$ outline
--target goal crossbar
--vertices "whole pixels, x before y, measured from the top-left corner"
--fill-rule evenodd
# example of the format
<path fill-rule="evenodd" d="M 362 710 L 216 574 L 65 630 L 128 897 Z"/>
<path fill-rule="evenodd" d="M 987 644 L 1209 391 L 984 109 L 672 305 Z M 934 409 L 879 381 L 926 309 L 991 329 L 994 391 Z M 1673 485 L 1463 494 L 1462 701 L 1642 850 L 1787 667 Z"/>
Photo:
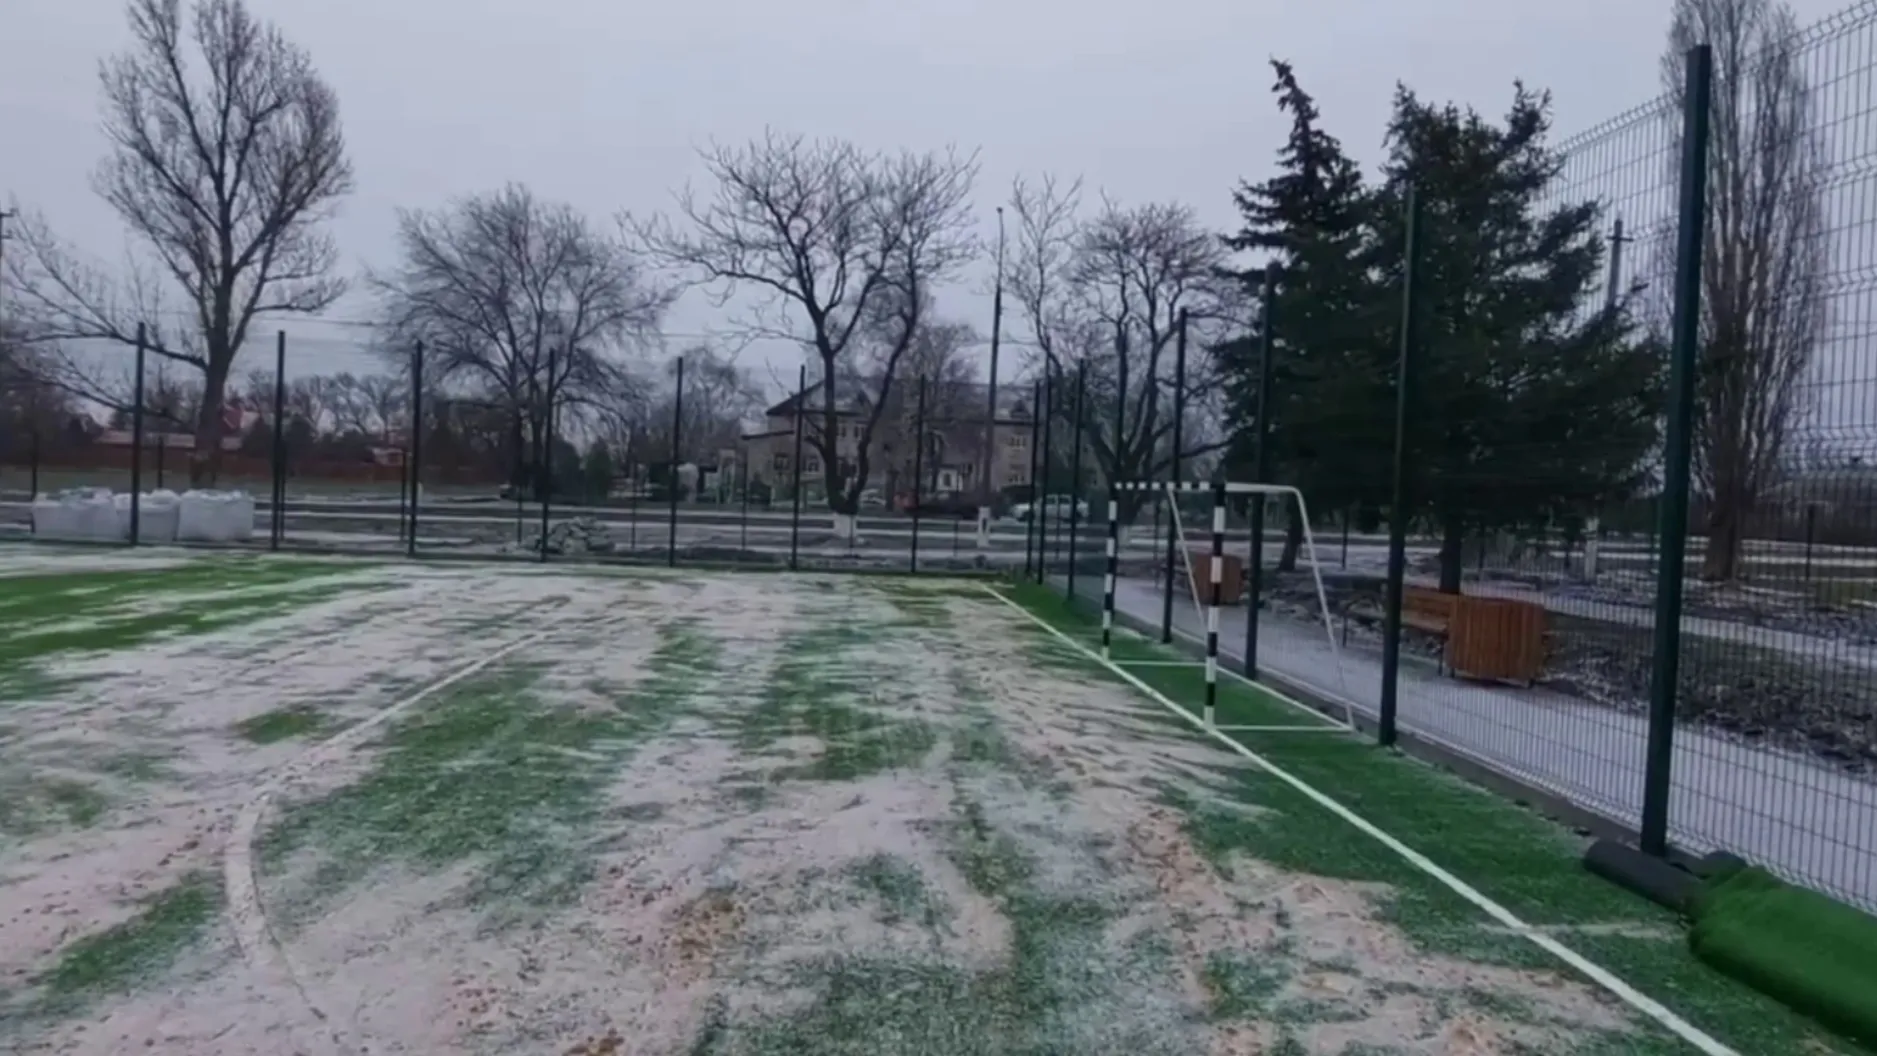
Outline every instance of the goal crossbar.
<path fill-rule="evenodd" d="M 1205 615 L 1205 685 L 1204 718 L 1208 727 L 1224 730 L 1273 730 L 1290 728 L 1273 726 L 1221 727 L 1215 721 L 1218 666 L 1218 644 L 1224 563 L 1227 496 L 1293 496 L 1310 565 L 1321 621 L 1340 684 L 1343 680 L 1341 652 L 1330 610 L 1306 500 L 1299 489 L 1288 485 L 1223 481 L 1164 481 L 1142 480 L 1114 483 L 1110 497 L 1101 635 L 1102 657 L 1110 660 L 1119 556 L 1120 493 L 1164 495 L 1170 500 L 1173 539 L 1183 541 L 1177 545 L 1195 607 Z M 1200 583 L 1189 548 L 1183 544 L 1187 532 L 1180 516 L 1178 498 L 1185 495 L 1212 493 L 1211 542 L 1207 573 L 1210 601 L 1200 599 Z M 1341 723 L 1279 693 L 1278 698 L 1324 721 L 1327 729 L 1350 730 L 1355 722 L 1352 708 L 1346 703 Z M 1261 563 L 1262 555 L 1254 539 L 1250 561 Z M 1248 676 L 1238 676 L 1254 685 L 1260 685 Z M 1345 702 L 1349 699 L 1345 688 L 1342 694 Z"/>

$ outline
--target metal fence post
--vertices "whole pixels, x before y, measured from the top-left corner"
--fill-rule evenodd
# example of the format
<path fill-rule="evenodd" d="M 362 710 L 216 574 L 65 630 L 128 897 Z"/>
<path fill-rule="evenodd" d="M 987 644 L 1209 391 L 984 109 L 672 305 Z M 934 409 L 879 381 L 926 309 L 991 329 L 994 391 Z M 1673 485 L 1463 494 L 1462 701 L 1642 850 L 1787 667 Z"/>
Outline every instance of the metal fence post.
<path fill-rule="evenodd" d="M 411 482 L 410 526 L 407 541 L 407 556 L 415 558 L 417 551 L 422 492 L 421 487 L 423 413 L 423 343 L 419 341 L 414 344 L 411 366 L 412 415 L 410 448 L 411 454 L 409 471 Z"/>
<path fill-rule="evenodd" d="M 1083 425 L 1086 408 L 1086 360 L 1078 363 L 1074 411 L 1074 426 L 1072 434 L 1071 477 L 1068 534 L 1067 596 L 1074 599 L 1079 525 L 1079 509 L 1082 491 L 1082 473 Z"/>
<path fill-rule="evenodd" d="M 399 469 L 400 494 L 399 499 L 399 541 L 404 542 L 408 531 L 409 507 L 408 503 L 410 464 L 410 454 L 407 443 L 402 453 Z"/>
<path fill-rule="evenodd" d="M 513 413 L 511 436 L 513 455 L 511 472 L 515 527 L 515 544 L 518 549 L 525 544 L 525 495 L 527 471 L 524 453 L 523 418 L 519 402 L 520 398 L 518 392 Z"/>
<path fill-rule="evenodd" d="M 1048 496 L 1050 475 L 1053 471 L 1052 450 L 1055 403 L 1057 397 L 1058 371 L 1053 364 L 1046 367 L 1044 387 L 1042 438 L 1040 455 L 1042 467 L 1036 502 L 1032 510 L 1032 519 L 1036 522 L 1037 548 L 1036 582 L 1040 585 L 1046 584 L 1048 564 Z"/>
<path fill-rule="evenodd" d="M 632 459 L 638 454 L 636 442 L 629 440 L 626 466 L 628 478 L 628 518 L 629 530 L 628 553 L 637 557 L 637 534 L 640 491 L 644 485 L 644 475 L 640 471 L 640 465 Z"/>
<path fill-rule="evenodd" d="M 1127 403 L 1126 371 L 1118 370 L 1113 445 L 1107 493 L 1110 502 L 1109 535 L 1106 545 L 1111 554 L 1118 554 L 1119 528 L 1117 524 L 1119 490 L 1117 486 L 1121 479 L 1121 467 L 1125 464 L 1123 453 L 1126 443 L 1125 423 Z M 1118 560 L 1113 560 L 1104 581 L 1106 591 L 1111 594 L 1115 585 L 1110 581 L 1118 568 Z M 1153 437 L 1149 436 L 1145 438 L 1145 457 L 1148 468 L 1152 468 Z M 1146 381 L 1146 395 L 1151 399 L 1153 380 L 1150 376 Z M 1094 502 L 1091 502 L 1091 517 L 1095 511 Z"/>
<path fill-rule="evenodd" d="M 1256 401 L 1254 480 L 1261 484 L 1271 483 L 1270 420 L 1274 404 L 1270 395 L 1274 380 L 1274 331 L 1276 320 L 1277 264 L 1268 264 L 1265 270 L 1262 287 L 1262 320 L 1259 359 L 1259 385 Z M 1244 675 L 1256 679 L 1258 672 L 1258 639 L 1263 578 L 1262 561 L 1265 532 L 1266 494 L 1254 492 L 1250 497 L 1250 539 L 1246 586 L 1246 633 L 1243 657 Z M 1300 515 L 1301 502 L 1297 514 L 1286 508 L 1286 515 Z"/>
<path fill-rule="evenodd" d="M 925 445 L 925 434 L 926 377 L 922 376 L 917 379 L 917 388 L 914 433 L 915 456 L 914 465 L 914 481 L 912 495 L 911 555 L 908 569 L 916 574 L 921 517 L 922 483 L 924 467 L 923 456 Z"/>
<path fill-rule="evenodd" d="M 271 493 L 272 517 L 270 521 L 270 550 L 278 551 L 284 534 L 284 500 L 287 465 L 284 434 L 286 341 L 284 331 L 277 331 L 276 350 L 276 368 L 271 475 Z"/>
<path fill-rule="evenodd" d="M 749 505 L 749 468 L 750 452 L 749 445 L 746 440 L 742 445 L 741 456 L 739 463 L 740 487 L 740 542 L 739 547 L 746 560 L 748 555 Z"/>
<path fill-rule="evenodd" d="M 1383 640 L 1383 665 L 1378 713 L 1377 740 L 1383 746 L 1396 742 L 1402 605 L 1404 593 L 1406 529 L 1412 512 L 1408 475 L 1409 420 L 1416 325 L 1416 277 L 1421 211 L 1416 185 L 1409 183 L 1406 190 L 1402 305 L 1396 382 L 1397 394 L 1393 466 L 1393 491 L 1390 516 Z"/>
<path fill-rule="evenodd" d="M 145 324 L 139 322 L 136 335 L 135 359 L 134 398 L 132 414 L 132 449 L 129 518 L 129 546 L 137 546 L 140 538 L 141 474 L 144 418 L 146 349 L 147 345 Z"/>
<path fill-rule="evenodd" d="M 1032 571 L 1034 533 L 1042 496 L 1040 492 L 1037 468 L 1042 417 L 1042 380 L 1037 380 L 1033 385 L 1030 409 L 1032 420 L 1028 452 L 1029 514 L 1025 521 L 1025 552 L 1024 579 L 1028 579 Z"/>
<path fill-rule="evenodd" d="M 794 412 L 792 507 L 790 533 L 789 567 L 792 571 L 798 569 L 798 558 L 801 508 L 803 435 L 806 410 L 806 364 L 799 367 L 797 391 Z"/>
<path fill-rule="evenodd" d="M 1183 461 L 1183 428 L 1185 393 L 1184 389 L 1188 315 L 1184 308 L 1178 316 L 1175 354 L 1175 385 L 1172 436 L 1173 448 L 1170 480 L 1176 486 L 1166 497 L 1167 502 L 1177 502 L 1178 486 L 1182 479 Z M 1174 582 L 1177 550 L 1177 534 L 1169 525 L 1162 572 L 1163 584 L 1161 642 L 1166 645 L 1172 643 Z"/>
<path fill-rule="evenodd" d="M 36 501 L 39 493 L 39 473 L 41 457 L 41 435 L 39 429 L 36 388 L 32 409 L 33 419 L 31 429 L 31 446 L 29 472 L 29 500 Z"/>
<path fill-rule="evenodd" d="M 1672 328 L 1672 349 L 1664 450 L 1664 482 L 1659 518 L 1661 544 L 1653 633 L 1653 663 L 1639 844 L 1645 853 L 1661 856 L 1667 853 L 1669 809 L 1688 515 L 1691 448 L 1697 359 L 1699 355 L 1702 253 L 1705 233 L 1707 161 L 1713 53 L 1707 44 L 1689 49 L 1686 64 Z"/>
<path fill-rule="evenodd" d="M 1816 536 L 1816 526 L 1818 507 L 1817 502 L 1808 502 L 1805 508 L 1804 521 L 1804 546 L 1803 581 L 1809 584 L 1812 579 L 1812 569 Z"/>
<path fill-rule="evenodd" d="M 544 406 L 539 411 L 543 420 L 543 437 L 539 450 L 539 463 L 537 469 L 541 503 L 540 560 L 543 564 L 547 561 L 550 526 L 551 497 L 554 484 L 552 447 L 554 440 L 554 381 L 557 364 L 555 347 L 551 346 L 548 351 Z"/>
<path fill-rule="evenodd" d="M 668 474 L 669 497 L 668 518 L 668 567 L 676 567 L 679 494 L 679 472 L 681 463 L 682 421 L 684 386 L 684 357 L 679 355 L 676 367 L 676 384 L 671 445 L 671 458 Z"/>

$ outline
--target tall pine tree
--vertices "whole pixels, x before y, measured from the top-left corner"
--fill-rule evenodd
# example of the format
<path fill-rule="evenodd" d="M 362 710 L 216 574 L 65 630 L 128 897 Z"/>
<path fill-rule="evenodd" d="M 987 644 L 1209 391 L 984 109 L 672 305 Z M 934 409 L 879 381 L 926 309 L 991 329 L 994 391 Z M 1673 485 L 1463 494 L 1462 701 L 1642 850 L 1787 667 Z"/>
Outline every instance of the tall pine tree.
<path fill-rule="evenodd" d="M 1277 106 L 1291 117 L 1290 135 L 1278 154 L 1278 173 L 1260 183 L 1241 183 L 1233 198 L 1242 218 L 1240 229 L 1225 239 L 1230 249 L 1260 257 L 1238 275 L 1253 298 L 1260 296 L 1266 262 L 1280 268 L 1275 321 L 1270 463 L 1278 481 L 1305 489 L 1316 506 L 1341 509 L 1378 502 L 1388 467 L 1390 379 L 1377 353 L 1377 293 L 1363 263 L 1369 196 L 1357 165 L 1319 124 L 1320 113 L 1288 62 L 1272 60 Z M 1249 333 L 1216 349 L 1236 430 L 1228 456 L 1235 473 L 1248 476 L 1254 468 L 1263 319 Z M 1280 568 L 1293 568 L 1303 525 L 1291 516 Z"/>
<path fill-rule="evenodd" d="M 1597 307 L 1604 246 L 1594 203 L 1544 205 L 1559 180 L 1559 158 L 1547 148 L 1548 98 L 1518 87 L 1502 126 L 1455 107 L 1425 104 L 1405 88 L 1398 89 L 1388 134 L 1389 154 L 1375 212 L 1374 269 L 1397 289 L 1402 269 L 1402 202 L 1410 179 L 1421 201 L 1420 258 L 1415 262 L 1420 324 L 1409 460 L 1417 508 L 1436 522 L 1441 535 L 1440 586 L 1450 592 L 1459 590 L 1461 545 L 1468 532 L 1535 529 L 1564 523 L 1635 491 L 1657 437 L 1662 350 L 1641 334 L 1626 302 Z"/>

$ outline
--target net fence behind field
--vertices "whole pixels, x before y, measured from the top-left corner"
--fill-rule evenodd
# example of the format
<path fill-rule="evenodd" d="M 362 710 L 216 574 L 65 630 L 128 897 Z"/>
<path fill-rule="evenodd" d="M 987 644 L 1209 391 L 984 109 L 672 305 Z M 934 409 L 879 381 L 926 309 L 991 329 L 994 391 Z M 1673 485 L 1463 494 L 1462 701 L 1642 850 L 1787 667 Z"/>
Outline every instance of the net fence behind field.
<path fill-rule="evenodd" d="M 1474 232 L 1455 225 L 1464 208 L 1431 185 L 1415 222 L 1417 286 L 1389 291 L 1386 312 L 1415 321 L 1406 354 L 1394 332 L 1365 361 L 1386 398 L 1355 417 L 1396 419 L 1396 396 L 1407 391 L 1398 437 L 1349 425 L 1314 445 L 1278 446 L 1266 479 L 1296 483 L 1308 495 L 1352 701 L 1382 738 L 1489 771 L 1608 831 L 1626 831 L 1651 852 L 1730 850 L 1836 897 L 1877 908 L 1877 586 L 1877 370 L 1869 353 L 1877 269 L 1863 204 L 1872 180 L 1868 85 L 1877 65 L 1877 3 L 1865 2 L 1748 57 L 1717 56 L 1709 82 L 1692 81 L 1555 147 L 1556 171 L 1531 211 L 1579 224 L 1595 264 L 1554 329 L 1588 336 L 1566 357 L 1515 342 L 1483 346 L 1453 306 L 1473 304 Z M 1275 517 L 1263 556 L 1266 589 L 1251 645 L 1260 677 L 1330 697 L 1337 694 L 1309 640 L 1294 568 L 1304 563 Z M 1151 629 L 1177 629 L 1193 602 L 1168 586 L 1166 555 L 1138 554 L 1122 563 L 1117 608 Z M 1086 601 L 1099 596 L 1100 579 L 1083 563 L 1102 543 L 1084 532 L 1072 556 L 1052 545 L 1040 577 Z M 1248 420 L 1224 468 L 1191 458 L 1183 472 L 1258 479 L 1259 433 Z M 1794 165 L 1748 170 L 1744 142 L 1777 113 L 1794 117 L 1752 150 L 1789 147 Z M 1705 127 L 1713 143 L 1705 160 L 1687 163 L 1684 130 Z M 1296 406 L 1279 389 L 1269 427 L 1281 437 Z M 1272 356 L 1296 354 L 1280 313 Z M 1785 101 L 1762 97 L 1779 85 L 1799 87 Z M 1699 272 L 1683 248 L 1706 246 Z M 1278 359 L 1277 381 L 1303 376 Z M 1708 185 L 1698 210 L 1691 173 Z"/>

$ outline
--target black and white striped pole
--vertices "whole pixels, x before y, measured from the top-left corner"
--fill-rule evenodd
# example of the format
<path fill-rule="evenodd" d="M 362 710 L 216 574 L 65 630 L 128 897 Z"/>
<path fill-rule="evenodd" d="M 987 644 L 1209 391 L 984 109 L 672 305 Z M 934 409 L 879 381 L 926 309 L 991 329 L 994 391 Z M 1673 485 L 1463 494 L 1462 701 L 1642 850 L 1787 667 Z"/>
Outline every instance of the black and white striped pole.
<path fill-rule="evenodd" d="M 1223 481 L 1213 484 L 1212 532 L 1210 570 L 1210 599 L 1206 619 L 1207 632 L 1206 641 L 1204 721 L 1208 728 L 1215 726 L 1215 710 L 1218 662 L 1219 613 L 1222 599 L 1224 556 L 1224 539 L 1226 523 L 1226 487 Z"/>
<path fill-rule="evenodd" d="M 1106 545 L 1106 564 L 1102 607 L 1101 644 L 1101 655 L 1104 660 L 1109 659 L 1114 615 L 1118 560 L 1119 493 L 1121 489 L 1119 484 L 1111 488 Z"/>

